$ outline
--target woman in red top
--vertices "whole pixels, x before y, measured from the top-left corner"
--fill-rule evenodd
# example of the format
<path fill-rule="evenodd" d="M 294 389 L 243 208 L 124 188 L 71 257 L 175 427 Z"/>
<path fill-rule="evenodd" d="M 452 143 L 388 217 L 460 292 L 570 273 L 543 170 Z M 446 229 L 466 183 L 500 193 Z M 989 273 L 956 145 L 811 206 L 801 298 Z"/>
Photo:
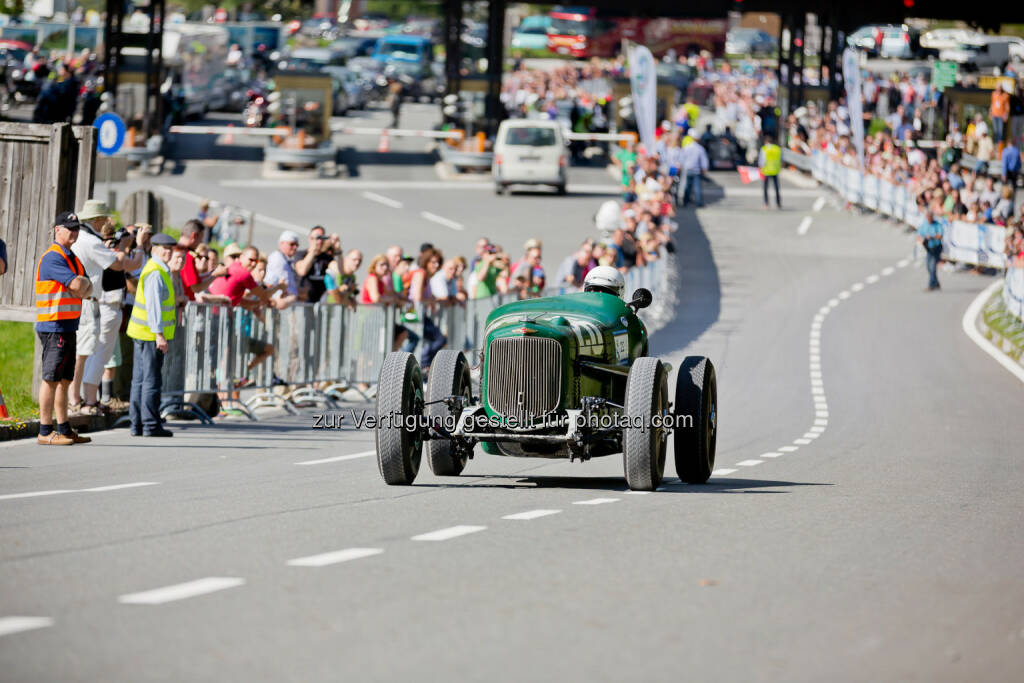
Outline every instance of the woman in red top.
<path fill-rule="evenodd" d="M 360 303 L 367 304 L 400 305 L 406 301 L 402 296 L 395 293 L 393 289 L 390 267 L 384 254 L 378 254 L 371 260 L 368 273 L 361 288 Z M 405 326 L 395 324 L 394 329 L 394 341 L 392 350 L 399 350 L 409 336 L 410 332 Z"/>

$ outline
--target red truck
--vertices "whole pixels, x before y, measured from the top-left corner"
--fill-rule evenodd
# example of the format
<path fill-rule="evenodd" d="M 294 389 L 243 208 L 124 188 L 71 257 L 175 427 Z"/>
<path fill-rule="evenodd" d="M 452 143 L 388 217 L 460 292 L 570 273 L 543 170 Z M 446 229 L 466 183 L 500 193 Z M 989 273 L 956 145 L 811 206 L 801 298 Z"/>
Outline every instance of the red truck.
<path fill-rule="evenodd" d="M 548 33 L 548 49 L 553 52 L 579 58 L 600 57 L 611 57 L 619 53 L 623 39 L 644 45 L 658 58 L 671 49 L 682 55 L 701 50 L 708 50 L 715 56 L 723 55 L 728 25 L 726 19 L 655 18 L 651 19 L 626 16 L 613 10 L 606 10 L 589 7 L 558 7 L 550 12 L 552 23 Z"/>

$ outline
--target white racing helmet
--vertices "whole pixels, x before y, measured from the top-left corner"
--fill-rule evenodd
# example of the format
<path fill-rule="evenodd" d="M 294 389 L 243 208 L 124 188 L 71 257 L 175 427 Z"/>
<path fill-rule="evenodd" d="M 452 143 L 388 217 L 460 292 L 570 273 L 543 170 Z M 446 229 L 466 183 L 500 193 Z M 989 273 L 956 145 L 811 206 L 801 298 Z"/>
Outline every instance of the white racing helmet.
<path fill-rule="evenodd" d="M 624 278 L 621 272 L 612 266 L 601 265 L 591 269 L 585 278 L 583 288 L 585 292 L 602 292 L 612 294 L 621 298 L 624 294 L 625 283 Z"/>

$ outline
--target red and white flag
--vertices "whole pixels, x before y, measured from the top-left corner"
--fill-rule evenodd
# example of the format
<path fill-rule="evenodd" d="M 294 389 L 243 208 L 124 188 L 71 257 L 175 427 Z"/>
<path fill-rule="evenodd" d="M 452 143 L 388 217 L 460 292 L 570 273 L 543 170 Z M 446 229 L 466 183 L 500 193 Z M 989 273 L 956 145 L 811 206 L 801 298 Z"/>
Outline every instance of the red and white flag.
<path fill-rule="evenodd" d="M 758 167 L 746 166 L 738 166 L 737 169 L 739 173 L 741 181 L 745 184 L 747 184 L 758 181 L 763 177 Z"/>

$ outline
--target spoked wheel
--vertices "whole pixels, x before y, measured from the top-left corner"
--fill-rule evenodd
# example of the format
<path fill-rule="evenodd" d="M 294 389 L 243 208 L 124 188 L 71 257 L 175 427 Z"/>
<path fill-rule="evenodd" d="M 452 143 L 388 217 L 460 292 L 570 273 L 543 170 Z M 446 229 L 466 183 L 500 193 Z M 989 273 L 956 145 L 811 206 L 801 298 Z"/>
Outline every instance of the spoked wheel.
<path fill-rule="evenodd" d="M 432 420 L 443 419 L 452 424 L 451 416 L 458 417 L 458 412 L 452 413 L 444 403 L 432 403 L 453 395 L 461 396 L 472 399 L 471 381 L 468 362 L 462 352 L 453 350 L 441 350 L 435 357 L 431 366 L 427 392 L 427 403 L 426 414 Z M 427 451 L 428 463 L 432 472 L 438 476 L 458 476 L 466 466 L 468 454 L 457 446 L 455 442 L 445 439 L 434 439 L 427 442 Z"/>
<path fill-rule="evenodd" d="M 418 423 L 423 413 L 424 405 L 423 381 L 420 368 L 412 353 L 392 352 L 386 356 L 379 378 L 377 405 L 378 424 L 375 430 L 377 456 L 380 474 L 388 485 L 407 485 L 413 482 L 418 472 L 421 460 L 423 439 Z"/>
<path fill-rule="evenodd" d="M 643 356 L 635 362 L 629 372 L 626 389 L 625 414 L 629 425 L 623 429 L 623 453 L 625 476 L 630 489 L 648 491 L 656 489 L 663 480 L 667 448 L 667 431 L 663 424 L 668 408 L 667 374 L 663 365 L 658 359 Z"/>
<path fill-rule="evenodd" d="M 715 370 L 711 360 L 702 356 L 690 356 L 685 358 L 678 371 L 675 404 L 675 427 L 674 442 L 676 473 L 683 482 L 694 484 L 706 483 L 714 469 L 718 418 L 717 401 L 717 386 Z M 692 425 L 686 422 L 688 415 L 692 420 Z"/>

